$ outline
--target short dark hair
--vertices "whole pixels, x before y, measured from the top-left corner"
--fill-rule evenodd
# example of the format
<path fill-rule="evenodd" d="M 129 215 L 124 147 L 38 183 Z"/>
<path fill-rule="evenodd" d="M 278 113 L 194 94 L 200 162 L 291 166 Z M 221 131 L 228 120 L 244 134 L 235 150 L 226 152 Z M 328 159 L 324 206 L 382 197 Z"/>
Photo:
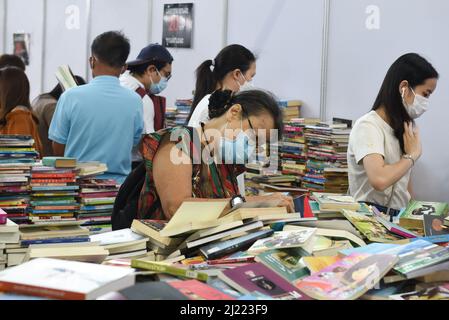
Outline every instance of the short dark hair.
<path fill-rule="evenodd" d="M 91 46 L 92 54 L 102 62 L 113 68 L 120 68 L 125 65 L 129 55 L 130 51 L 130 44 L 129 40 L 122 32 L 116 31 L 111 31 L 101 34 L 96 37 Z"/>
<path fill-rule="evenodd" d="M 144 74 L 148 67 L 153 65 L 159 71 L 172 62 L 168 62 L 159 60 L 153 60 L 151 61 L 143 64 L 132 66 L 128 66 L 128 70 L 133 74 L 139 75 L 140 76 Z"/>
<path fill-rule="evenodd" d="M 24 71 L 26 70 L 26 67 L 24 62 L 19 56 L 8 54 L 4 54 L 0 56 L 0 69 L 6 67 L 10 66 L 12 67 L 16 67 Z"/>

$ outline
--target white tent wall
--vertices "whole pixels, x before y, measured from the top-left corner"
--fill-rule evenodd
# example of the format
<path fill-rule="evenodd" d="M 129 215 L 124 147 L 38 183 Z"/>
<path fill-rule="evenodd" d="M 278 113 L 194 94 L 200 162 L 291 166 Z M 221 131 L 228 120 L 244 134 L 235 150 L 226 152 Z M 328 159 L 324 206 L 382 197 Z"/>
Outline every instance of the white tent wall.
<path fill-rule="evenodd" d="M 191 97 L 195 82 L 194 71 L 202 61 L 214 58 L 221 48 L 230 43 L 242 43 L 258 55 L 258 69 L 254 85 L 271 90 L 281 99 L 302 99 L 305 103 L 304 116 L 330 118 L 334 116 L 356 119 L 369 111 L 387 70 L 394 60 L 405 52 L 417 52 L 430 59 L 441 74 L 440 86 L 431 100 L 431 110 L 419 120 L 424 144 L 424 154 L 414 170 L 414 187 L 417 198 L 425 200 L 449 201 L 449 171 L 446 165 L 449 155 L 448 143 L 444 141 L 449 97 L 445 90 L 447 83 L 449 43 L 444 41 L 448 27 L 449 2 L 445 0 L 330 0 L 330 17 L 328 57 L 323 60 L 323 30 L 326 0 L 180 0 L 194 3 L 194 36 L 192 49 L 170 49 L 175 59 L 173 67 L 174 74 L 166 91 L 169 106 L 177 99 Z M 69 64 L 75 73 L 91 77 L 87 61 L 90 43 L 97 34 L 109 30 L 122 30 L 130 38 L 132 47 L 130 59 L 134 59 L 141 48 L 151 42 L 162 42 L 163 5 L 174 1 L 155 0 L 0 0 L 0 30 L 0 49 L 4 52 L 12 53 L 12 33 L 23 31 L 31 34 L 31 62 L 27 70 L 32 85 L 32 99 L 41 92 L 51 89 L 55 84 L 54 74 L 56 67 L 62 64 Z M 68 6 L 77 6 L 79 10 L 79 28 L 73 28 L 73 11 L 67 11 Z M 322 75 L 323 61 L 328 61 L 326 82 Z M 321 109 L 323 87 L 326 91 L 326 108 Z"/>
<path fill-rule="evenodd" d="M 84 0 L 47 0 L 45 46 L 44 93 L 49 91 L 58 83 L 54 73 L 59 66 L 66 64 L 70 66 L 74 74 L 79 75 L 86 79 L 86 63 L 88 58 L 86 49 L 87 41 L 87 33 L 88 23 L 87 18 L 88 6 L 88 2 Z"/>
<path fill-rule="evenodd" d="M 349 118 L 355 120 L 370 110 L 390 65 L 401 55 L 410 52 L 419 53 L 431 61 L 440 73 L 441 77 L 437 90 L 431 98 L 430 110 L 417 122 L 421 130 L 424 153 L 414 170 L 413 179 L 414 190 L 418 199 L 449 202 L 449 145 L 447 141 L 447 119 L 449 119 L 449 110 L 448 71 L 449 42 L 445 41 L 449 25 L 449 2 L 445 0 L 433 0 L 424 2 L 420 0 L 339 0 L 331 2 L 327 105 L 327 118 L 334 116 Z M 376 20 L 371 20 L 373 11 L 366 9 L 373 9 L 372 4 L 378 8 L 379 18 L 379 29 L 371 28 L 376 26 Z"/>
<path fill-rule="evenodd" d="M 6 0 L 0 0 L 0 52 L 4 52 L 6 43 L 5 44 L 6 38 Z"/>
<path fill-rule="evenodd" d="M 229 0 L 229 10 L 228 43 L 237 43 L 245 45 L 258 56 L 256 77 L 254 81 L 255 86 L 268 89 L 282 99 L 299 99 L 304 101 L 303 115 L 309 117 L 320 117 L 321 62 L 323 31 L 323 18 L 324 0 L 262 0 Z"/>
<path fill-rule="evenodd" d="M 43 48 L 44 14 L 44 0 L 13 0 L 8 0 L 6 4 L 6 46 L 4 51 L 8 53 L 13 53 L 13 34 L 17 32 L 24 32 L 30 34 L 30 63 L 27 67 L 26 72 L 29 78 L 31 85 L 31 96 L 33 97 L 39 94 L 42 90 L 42 59 L 44 52 Z"/>

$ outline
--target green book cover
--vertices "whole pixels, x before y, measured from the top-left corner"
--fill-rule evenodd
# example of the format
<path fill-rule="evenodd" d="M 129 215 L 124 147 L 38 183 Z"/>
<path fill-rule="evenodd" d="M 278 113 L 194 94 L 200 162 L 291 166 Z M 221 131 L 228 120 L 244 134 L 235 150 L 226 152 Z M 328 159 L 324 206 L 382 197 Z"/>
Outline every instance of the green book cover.
<path fill-rule="evenodd" d="M 307 276 L 310 275 L 308 270 L 306 266 L 302 263 L 301 259 L 305 256 L 310 256 L 307 252 L 301 248 L 291 248 L 293 249 L 273 250 L 269 250 L 255 257 L 256 261 L 260 262 L 281 276 L 288 281 L 292 282 Z"/>
<path fill-rule="evenodd" d="M 180 267 L 176 267 L 172 265 L 159 262 L 139 260 L 132 260 L 131 267 L 141 269 L 147 270 L 154 271 L 158 273 L 164 273 L 180 277 L 194 279 L 202 281 L 207 282 L 208 278 L 208 274 L 200 272 L 190 270 L 190 269 Z"/>
<path fill-rule="evenodd" d="M 405 211 L 401 214 L 400 219 L 401 226 L 410 227 L 416 227 L 423 228 L 423 215 L 429 215 L 445 217 L 449 214 L 449 204 L 447 203 L 428 202 L 418 201 L 412 200 Z"/>

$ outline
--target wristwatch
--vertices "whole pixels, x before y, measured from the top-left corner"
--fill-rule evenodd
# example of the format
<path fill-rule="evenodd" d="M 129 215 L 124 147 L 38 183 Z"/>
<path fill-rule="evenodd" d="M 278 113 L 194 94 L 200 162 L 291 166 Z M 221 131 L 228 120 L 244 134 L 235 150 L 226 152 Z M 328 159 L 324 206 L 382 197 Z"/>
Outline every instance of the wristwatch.
<path fill-rule="evenodd" d="M 231 199 L 230 204 L 231 204 L 231 208 L 234 208 L 246 202 L 245 198 L 240 195 L 236 195 L 238 196 L 235 196 Z"/>
<path fill-rule="evenodd" d="M 403 159 L 411 160 L 413 164 L 413 166 L 415 165 L 415 161 L 413 157 L 411 155 L 407 154 L 403 156 Z"/>

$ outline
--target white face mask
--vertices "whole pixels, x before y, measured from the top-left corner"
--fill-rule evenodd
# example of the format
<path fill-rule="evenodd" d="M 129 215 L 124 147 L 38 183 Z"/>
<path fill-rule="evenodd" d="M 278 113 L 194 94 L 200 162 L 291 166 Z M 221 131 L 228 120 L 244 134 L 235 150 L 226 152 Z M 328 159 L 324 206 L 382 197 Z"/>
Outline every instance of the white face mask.
<path fill-rule="evenodd" d="M 408 106 L 405 100 L 405 88 L 403 88 L 402 93 L 402 98 L 404 106 L 406 109 L 409 115 L 412 119 L 416 119 L 420 117 L 428 110 L 429 104 L 429 99 L 415 93 L 413 89 L 411 89 L 411 90 L 415 96 L 414 100 L 412 105 Z"/>
<path fill-rule="evenodd" d="M 242 76 L 245 81 L 243 85 L 241 85 L 237 80 L 237 82 L 239 86 L 239 90 L 240 92 L 244 91 L 253 90 L 254 88 L 254 87 L 251 81 L 248 81 L 244 75 L 242 73 Z"/>

